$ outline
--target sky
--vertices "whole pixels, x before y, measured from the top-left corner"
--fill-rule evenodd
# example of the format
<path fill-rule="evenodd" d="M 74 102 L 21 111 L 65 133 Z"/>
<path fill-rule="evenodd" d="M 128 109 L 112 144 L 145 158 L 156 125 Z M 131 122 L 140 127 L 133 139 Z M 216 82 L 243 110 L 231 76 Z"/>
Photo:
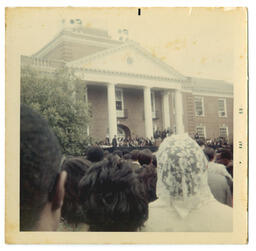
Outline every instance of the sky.
<path fill-rule="evenodd" d="M 53 38 L 61 29 L 61 21 L 64 19 L 68 20 L 79 18 L 82 20 L 82 24 L 87 27 L 104 29 L 108 31 L 111 37 L 117 39 L 119 29 L 127 29 L 129 38 L 137 42 L 151 53 L 165 62 L 181 73 L 188 76 L 224 80 L 233 83 L 234 77 L 234 57 L 239 54 L 236 50 L 236 41 L 239 36 L 239 29 L 243 13 L 237 9 L 231 8 L 227 9 L 219 8 L 141 8 L 141 15 L 139 16 L 136 8 L 21 8 L 7 12 L 8 25 L 15 25 L 16 29 L 13 36 L 22 55 L 31 55 L 39 50 Z"/>

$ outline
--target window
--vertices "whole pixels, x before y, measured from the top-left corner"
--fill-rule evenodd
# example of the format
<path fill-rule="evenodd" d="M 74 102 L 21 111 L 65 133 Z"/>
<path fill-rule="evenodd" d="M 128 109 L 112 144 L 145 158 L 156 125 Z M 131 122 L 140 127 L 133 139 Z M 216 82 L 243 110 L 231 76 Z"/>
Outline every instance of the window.
<path fill-rule="evenodd" d="M 152 118 L 156 118 L 155 103 L 155 92 L 153 91 L 151 91 L 151 104 L 152 114 Z"/>
<path fill-rule="evenodd" d="M 194 98 L 195 102 L 195 112 L 196 116 L 204 116 L 204 106 L 203 97 L 196 97 Z"/>
<path fill-rule="evenodd" d="M 219 117 L 225 117 L 227 116 L 226 107 L 226 99 L 218 99 L 218 113 Z"/>
<path fill-rule="evenodd" d="M 221 127 L 220 126 L 219 136 L 226 139 L 228 138 L 228 127 L 224 125 Z"/>
<path fill-rule="evenodd" d="M 199 138 L 206 138 L 205 127 L 206 126 L 197 126 L 196 129 L 196 131 L 199 136 Z"/>
<path fill-rule="evenodd" d="M 116 107 L 117 117 L 124 117 L 124 109 L 123 94 L 123 89 L 118 88 L 117 87 L 115 91 L 116 99 Z"/>

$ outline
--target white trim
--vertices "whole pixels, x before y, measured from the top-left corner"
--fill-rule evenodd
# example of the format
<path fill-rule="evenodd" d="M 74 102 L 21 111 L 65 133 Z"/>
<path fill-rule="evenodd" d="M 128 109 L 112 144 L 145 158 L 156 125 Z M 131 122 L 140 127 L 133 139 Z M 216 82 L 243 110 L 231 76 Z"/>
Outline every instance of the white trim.
<path fill-rule="evenodd" d="M 206 92 L 208 93 L 204 92 L 193 92 L 192 90 L 192 95 L 197 96 L 207 96 L 218 97 L 223 98 L 221 97 L 226 98 L 233 98 L 234 96 L 233 94 L 229 94 L 217 93 L 212 93 L 208 92 L 210 93 Z"/>
<path fill-rule="evenodd" d="M 67 41 L 76 42 L 78 42 L 87 45 L 92 45 L 96 47 L 103 47 L 107 49 L 110 47 L 113 47 L 121 43 L 118 41 L 107 39 L 104 40 L 106 41 L 100 41 L 90 40 L 90 38 L 95 38 L 92 36 L 88 35 L 84 35 L 84 37 L 73 37 L 70 35 L 64 34 L 62 30 L 53 40 L 52 40 L 41 49 L 37 52 L 32 55 L 32 56 L 37 57 L 43 57 L 53 49 L 60 44 Z M 73 35 L 73 36 L 76 35 L 78 34 L 74 34 Z M 79 34 L 79 35 L 83 35 L 81 34 Z"/>
<path fill-rule="evenodd" d="M 194 96 L 194 102 L 195 114 L 196 117 L 204 117 L 205 116 L 204 101 L 204 97 L 200 96 Z M 201 99 L 202 111 L 202 115 L 198 115 L 197 113 L 196 106 L 196 99 L 195 101 L 196 98 L 200 98 Z"/>
<path fill-rule="evenodd" d="M 162 78 L 145 75 L 137 74 L 130 74 L 123 72 L 115 72 L 93 69 L 95 70 L 90 70 L 81 68 L 77 68 L 75 74 L 80 78 L 83 80 L 95 82 L 100 82 L 104 83 L 113 82 L 118 83 L 118 85 L 128 85 L 132 87 L 132 86 L 141 87 L 147 86 L 151 88 L 168 89 L 170 90 L 175 89 L 180 89 L 180 83 L 173 80 Z"/>
<path fill-rule="evenodd" d="M 218 108 L 218 117 L 221 118 L 227 118 L 227 110 L 226 99 L 224 98 L 218 98 L 218 106 L 217 104 Z M 224 110 L 225 114 L 226 115 L 222 116 L 220 114 L 222 111 L 219 110 L 219 101 L 222 100 L 224 101 Z"/>
<path fill-rule="evenodd" d="M 120 45 L 112 47 L 108 49 L 100 51 L 88 56 L 68 62 L 66 66 L 73 67 L 79 67 L 84 64 L 95 59 L 102 57 L 107 56 L 113 53 L 121 50 L 125 48 L 130 48 L 135 50 L 143 56 L 150 60 L 152 62 L 157 65 L 164 71 L 168 74 L 170 74 L 170 79 L 174 79 L 181 82 L 187 81 L 187 78 L 180 73 L 175 70 L 170 66 L 153 56 L 143 48 L 139 46 L 136 42 L 130 40 Z"/>

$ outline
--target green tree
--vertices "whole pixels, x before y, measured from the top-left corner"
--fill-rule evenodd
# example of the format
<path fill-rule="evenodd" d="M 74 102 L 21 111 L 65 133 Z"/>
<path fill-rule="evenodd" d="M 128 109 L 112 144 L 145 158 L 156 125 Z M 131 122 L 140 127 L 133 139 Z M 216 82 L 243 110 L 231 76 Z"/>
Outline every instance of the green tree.
<path fill-rule="evenodd" d="M 59 140 L 62 147 L 63 153 L 73 155 L 82 155 L 88 145 L 89 138 L 87 134 L 87 129 L 90 119 L 89 107 L 85 99 L 86 87 L 85 83 L 77 78 L 75 76 L 69 69 L 65 68 L 60 69 L 54 73 L 50 74 L 40 72 L 32 68 L 26 67 L 21 70 L 21 103 L 28 105 L 34 110 L 39 112 L 43 117 L 47 119 L 49 123 Z"/>

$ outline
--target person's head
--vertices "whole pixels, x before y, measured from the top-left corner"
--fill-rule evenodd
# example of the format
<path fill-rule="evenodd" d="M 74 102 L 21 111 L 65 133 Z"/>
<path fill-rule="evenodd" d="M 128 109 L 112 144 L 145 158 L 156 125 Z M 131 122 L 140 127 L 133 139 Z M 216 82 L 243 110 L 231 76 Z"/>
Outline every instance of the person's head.
<path fill-rule="evenodd" d="M 131 153 L 131 159 L 134 161 L 138 161 L 139 150 L 133 150 L 129 153 Z"/>
<path fill-rule="evenodd" d="M 214 161 L 215 157 L 215 150 L 213 148 L 207 147 L 203 150 L 209 162 Z"/>
<path fill-rule="evenodd" d="M 142 171 L 137 171 L 139 177 L 143 182 L 145 193 L 146 198 L 148 202 L 151 202 L 157 199 L 156 190 L 157 178 L 157 174 L 156 169 L 152 164 L 150 165 L 143 165 L 143 167 L 139 169 Z"/>
<path fill-rule="evenodd" d="M 230 150 L 226 149 L 222 149 L 221 151 L 220 149 L 219 155 L 218 153 L 217 160 L 215 160 L 219 163 L 223 164 L 223 165 L 227 166 L 232 159 L 232 154 Z"/>
<path fill-rule="evenodd" d="M 199 205 L 202 200 L 214 199 L 213 198 L 208 185 L 208 181 L 207 168 L 208 162 L 200 146 L 186 134 L 182 134 L 178 135 L 173 135 L 167 138 L 161 143 L 157 153 L 158 169 L 158 180 L 162 183 L 158 184 L 159 189 L 163 189 L 163 193 L 169 197 L 172 205 L 178 204 L 174 208 L 181 217 L 185 217 L 189 212 L 193 208 Z"/>
<path fill-rule="evenodd" d="M 72 224 L 77 224 L 81 222 L 83 222 L 83 217 L 82 208 L 80 204 L 79 197 L 79 190 L 78 186 L 81 179 L 85 174 L 87 170 L 90 166 L 91 162 L 85 159 L 76 157 L 77 158 L 72 158 L 65 160 L 62 166 L 62 170 L 66 171 L 68 175 L 67 180 L 65 186 L 65 197 L 61 212 L 61 216 L 64 218 L 67 223 Z"/>
<path fill-rule="evenodd" d="M 205 143 L 202 139 L 198 139 L 197 142 L 199 146 L 203 149 L 204 149 Z"/>
<path fill-rule="evenodd" d="M 60 170 L 62 156 L 58 140 L 48 125 L 48 122 L 27 106 L 21 105 L 20 116 L 20 231 L 52 231 L 57 229 L 60 217 L 61 207 L 63 202 L 65 191 L 64 187 L 66 179 L 67 173 Z"/>
<path fill-rule="evenodd" d="M 145 200 L 143 187 L 138 178 L 135 172 L 133 172 L 131 165 L 128 161 L 117 161 L 115 157 L 110 156 L 109 158 L 95 164 L 91 166 L 86 174 L 80 182 L 80 199 L 83 206 L 83 211 L 85 212 L 86 222 L 90 227 L 90 231 L 136 231 L 148 219 L 148 202 Z"/>
<path fill-rule="evenodd" d="M 89 147 L 89 148 L 87 152 L 87 159 L 92 162 L 96 162 L 101 161 L 104 157 L 104 153 L 101 147 L 97 146 L 93 146 Z"/>
<path fill-rule="evenodd" d="M 108 156 L 110 153 L 108 150 L 104 150 L 104 158 Z"/>
<path fill-rule="evenodd" d="M 127 153 L 123 155 L 123 159 L 127 160 L 131 160 L 131 154 L 129 153 Z"/>
<path fill-rule="evenodd" d="M 152 164 L 156 169 L 157 167 L 157 159 L 155 154 L 153 154 L 152 157 Z"/>
<path fill-rule="evenodd" d="M 123 156 L 123 152 L 120 150 L 116 150 L 113 152 L 114 155 L 118 155 L 121 159 Z"/>
<path fill-rule="evenodd" d="M 152 163 L 153 156 L 151 151 L 148 149 L 143 149 L 145 150 L 141 150 L 139 153 L 138 158 L 138 162 L 141 164 L 139 165 L 144 165 L 144 164 L 148 165 Z"/>

